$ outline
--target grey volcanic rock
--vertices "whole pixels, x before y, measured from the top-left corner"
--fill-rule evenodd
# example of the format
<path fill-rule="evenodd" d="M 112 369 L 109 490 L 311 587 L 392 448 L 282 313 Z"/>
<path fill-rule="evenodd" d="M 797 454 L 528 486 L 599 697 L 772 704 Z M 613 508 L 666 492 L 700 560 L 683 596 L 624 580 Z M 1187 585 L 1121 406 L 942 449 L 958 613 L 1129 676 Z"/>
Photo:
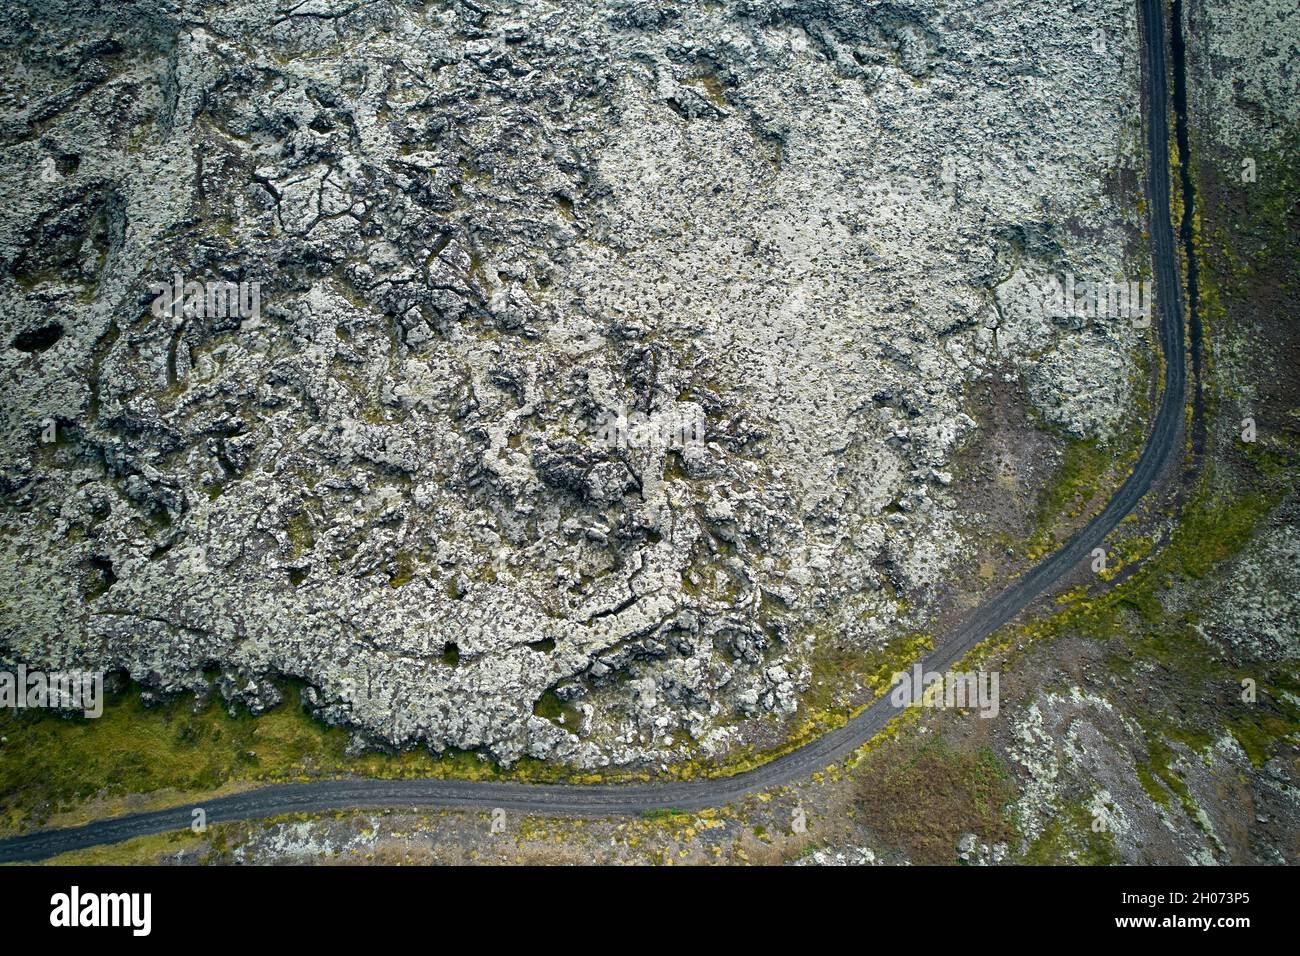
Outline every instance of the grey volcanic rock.
<path fill-rule="evenodd" d="M 1300 116 L 1300 99 L 1295 94 L 1300 81 L 1300 12 L 1294 4 L 1272 0 L 1199 0 L 1185 5 L 1185 33 L 1198 58 L 1211 66 L 1212 75 L 1195 84 L 1190 92 L 1195 102 L 1197 123 L 1205 130 L 1204 137 L 1220 148 L 1236 152 L 1237 163 L 1249 158 L 1264 161 L 1254 150 L 1263 147 L 1274 147 Z M 1263 176 L 1274 171 L 1265 168 Z"/>
<path fill-rule="evenodd" d="M 1054 322 L 1033 292 L 1051 275 L 1126 278 L 1125 231 L 1137 213 L 1122 193 L 1139 168 L 1137 28 L 1130 3 L 1108 0 L 1083 12 L 1047 2 L 506 2 L 35 0 L 13 3 L 1 27 L 0 190 L 8 213 L 0 230 L 0 535 L 0 644 L 15 661 L 123 669 L 157 694 L 203 687 L 215 666 L 226 698 L 260 709 L 277 703 L 276 677 L 302 677 L 318 714 L 387 744 L 479 748 L 506 762 L 528 755 L 594 766 L 725 750 L 739 716 L 792 713 L 809 682 L 816 622 L 863 646 L 924 621 L 925 600 L 969 551 L 945 467 L 976 424 L 963 412 L 966 385 L 985 375 L 1023 376 L 1043 418 L 1079 435 L 1111 436 L 1131 398 L 1145 334 L 1120 318 Z M 258 283 L 258 315 L 168 314 L 153 304 L 176 274 L 189 281 Z"/>

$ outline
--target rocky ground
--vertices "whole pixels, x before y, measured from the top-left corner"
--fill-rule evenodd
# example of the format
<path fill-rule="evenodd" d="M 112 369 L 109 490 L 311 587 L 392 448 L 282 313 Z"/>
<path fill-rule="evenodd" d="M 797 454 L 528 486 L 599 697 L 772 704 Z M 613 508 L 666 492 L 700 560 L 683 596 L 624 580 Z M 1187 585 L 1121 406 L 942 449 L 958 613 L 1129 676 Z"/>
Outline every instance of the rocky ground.
<path fill-rule="evenodd" d="M 936 629 L 1096 510 L 1136 446 L 1154 387 L 1148 336 L 1127 322 L 1056 315 L 1034 293 L 1050 275 L 1140 277 L 1144 271 L 1136 20 L 1132 5 L 817 3 L 420 4 L 32 4 L 2 26 L 13 78 L 0 93 L 0 185 L 12 214 L 1 229 L 4 371 L 0 648 L 13 660 L 123 668 L 152 697 L 217 685 L 239 720 L 179 702 L 138 713 L 121 697 L 87 740 L 117 761 L 42 791 L 19 825 L 202 800 L 203 791 L 307 773 L 409 773 L 360 744 L 473 748 L 507 763 L 526 755 L 587 767 L 721 759 L 747 743 L 771 743 L 819 701 L 846 701 L 860 667 L 901 635 Z M 592 821 L 478 813 L 355 813 L 213 825 L 73 855 L 62 862 L 627 863 L 963 864 L 1300 862 L 1300 678 L 1298 668 L 1300 410 L 1296 77 L 1300 13 L 1274 0 L 1187 0 L 1175 8 L 1186 38 L 1202 392 L 1184 469 L 1107 543 L 1114 564 L 1007 629 L 967 663 L 1001 673 L 999 717 L 936 708 L 913 714 L 845 765 L 718 810 Z M 262 282 L 258 320 L 155 316 L 152 286 L 174 275 Z M 24 725 L 0 723 L 0 783 L 56 775 L 60 725 L 19 750 Z M 329 752 L 277 698 L 295 676 L 311 712 L 358 733 L 350 755 Z M 230 767 L 196 757 L 196 734 L 229 751 Z M 121 787 L 144 752 L 152 786 Z M 611 415 L 632 424 L 627 442 L 606 442 Z M 653 441 L 702 420 L 700 441 Z M 122 740 L 147 724 L 150 751 Z"/>
<path fill-rule="evenodd" d="M 304 679 L 311 711 L 375 744 L 474 749 L 507 764 L 524 755 L 586 767 L 720 757 L 798 708 L 830 630 L 840 653 L 863 654 L 931 621 L 949 580 L 987 555 L 952 484 L 953 456 L 980 431 L 967 403 L 971 387 L 1009 382 L 1025 396 L 1018 412 L 1056 436 L 1112 443 L 1148 386 L 1147 334 L 1121 318 L 1054 315 L 1037 292 L 1053 275 L 1098 280 L 1141 278 L 1139 67 L 1132 5 L 986 2 L 517 2 L 45 0 L 14 3 L 1 28 L 0 191 L 9 212 L 0 231 L 0 537 L 0 647 L 9 661 L 122 670 L 152 696 L 217 684 L 227 699 L 259 711 L 279 702 L 281 677 Z M 158 285 L 182 281 L 259 283 L 256 315 L 157 309 Z M 640 426 L 613 443 L 600 429 L 619 416 Z M 663 438 L 683 421 L 702 425 L 682 443 Z"/>

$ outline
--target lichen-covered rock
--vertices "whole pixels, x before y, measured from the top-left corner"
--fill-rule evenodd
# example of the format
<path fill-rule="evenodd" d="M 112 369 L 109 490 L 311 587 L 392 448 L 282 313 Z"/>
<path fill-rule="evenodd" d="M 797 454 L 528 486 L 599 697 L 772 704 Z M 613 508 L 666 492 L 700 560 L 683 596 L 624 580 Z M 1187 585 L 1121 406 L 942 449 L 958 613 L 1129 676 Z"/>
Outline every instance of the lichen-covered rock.
<path fill-rule="evenodd" d="M 276 676 L 302 677 L 314 711 L 386 744 L 478 748 L 506 762 L 528 755 L 591 766 L 726 749 L 738 716 L 791 713 L 810 679 L 811 621 L 832 620 L 856 641 L 882 640 L 907 613 L 913 626 L 968 545 L 945 467 L 976 424 L 963 410 L 967 383 L 988 375 L 1023 375 L 1043 417 L 1079 435 L 1110 435 L 1127 403 L 1144 333 L 1114 316 L 1060 324 L 1034 304 L 1033 290 L 1057 273 L 1120 279 L 1137 208 L 1124 198 L 1139 174 L 1137 35 L 1130 3 L 1108 0 L 1081 12 L 1048 2 L 746 0 L 736 3 L 448 2 L 36 0 L 14 3 L 0 28 L 0 66 L 11 79 L 0 99 L 0 381 L 0 645 L 10 659 L 124 670 L 158 694 L 201 686 L 216 667 L 224 695 L 260 710 L 277 702 Z M 182 306 L 158 305 L 180 283 Z"/>
<path fill-rule="evenodd" d="M 1196 60 L 1208 70 L 1190 88 L 1197 124 L 1203 139 L 1217 148 L 1237 152 L 1237 162 L 1263 159 L 1254 150 L 1276 146 L 1300 118 L 1300 99 L 1294 94 L 1300 82 L 1300 62 L 1296 54 L 1300 28 L 1300 9 L 1286 0 L 1195 0 L 1184 5 L 1185 36 Z M 1262 175 L 1276 175 L 1277 169 L 1268 169 Z"/>

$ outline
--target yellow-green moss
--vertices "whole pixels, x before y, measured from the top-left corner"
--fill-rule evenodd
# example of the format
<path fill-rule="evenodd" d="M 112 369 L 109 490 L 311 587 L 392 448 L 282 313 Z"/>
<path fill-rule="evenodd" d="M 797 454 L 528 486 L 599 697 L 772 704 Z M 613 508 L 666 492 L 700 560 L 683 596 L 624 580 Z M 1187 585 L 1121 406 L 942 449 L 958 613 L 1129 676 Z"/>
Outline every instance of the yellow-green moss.
<path fill-rule="evenodd" d="M 1122 862 L 1112 834 L 1104 829 L 1098 831 L 1093 829 L 1093 817 L 1087 805 L 1080 802 L 1069 805 L 1048 820 L 1039 836 L 1030 844 L 1023 862 L 1032 865 L 1056 865 L 1067 863 L 1078 865 L 1115 865 Z"/>

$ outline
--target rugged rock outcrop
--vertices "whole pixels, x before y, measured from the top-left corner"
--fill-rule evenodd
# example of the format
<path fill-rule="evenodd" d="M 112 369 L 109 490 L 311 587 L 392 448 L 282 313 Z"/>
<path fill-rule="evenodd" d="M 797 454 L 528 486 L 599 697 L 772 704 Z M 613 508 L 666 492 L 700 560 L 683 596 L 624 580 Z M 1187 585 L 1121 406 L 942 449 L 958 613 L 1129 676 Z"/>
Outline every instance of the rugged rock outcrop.
<path fill-rule="evenodd" d="M 1052 276 L 1136 280 L 1125 246 L 1139 161 L 1137 24 L 1130 3 L 1108 0 L 1085 14 L 1053 3 L 748 0 L 739 3 L 282 0 L 90 2 L 15 2 L 0 29 L 6 91 L 0 99 L 0 373 L 5 399 L 0 410 L 0 645 L 13 660 L 122 669 L 159 694 L 204 686 L 215 667 L 227 697 L 260 709 L 280 700 L 276 676 L 300 676 L 318 713 L 389 744 L 482 749 L 507 762 L 527 754 L 590 766 L 725 748 L 737 717 L 791 712 L 809 682 L 815 620 L 863 647 L 921 619 L 927 596 L 966 551 L 946 468 L 975 423 L 963 412 L 966 383 L 985 375 L 1022 376 L 1043 418 L 1077 435 L 1108 436 L 1129 401 L 1145 333 L 1121 316 L 1053 316 L 1037 293 Z"/>

